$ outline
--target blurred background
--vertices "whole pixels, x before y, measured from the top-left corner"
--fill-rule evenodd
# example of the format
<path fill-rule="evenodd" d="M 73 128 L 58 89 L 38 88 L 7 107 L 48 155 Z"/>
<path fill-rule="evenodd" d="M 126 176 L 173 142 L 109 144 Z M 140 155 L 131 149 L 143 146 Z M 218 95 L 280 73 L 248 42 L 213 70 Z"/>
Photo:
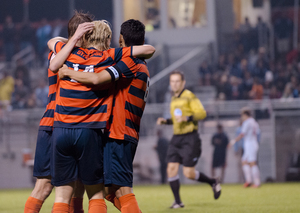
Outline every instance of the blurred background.
<path fill-rule="evenodd" d="M 156 127 L 156 119 L 162 116 L 167 118 L 169 114 L 169 104 L 171 97 L 168 78 L 170 72 L 176 69 L 183 71 L 187 82 L 186 86 L 198 96 L 207 111 L 208 117 L 199 124 L 199 132 L 202 139 L 202 155 L 196 167 L 200 171 L 211 175 L 213 150 L 212 137 L 217 131 L 217 125 L 221 124 L 230 141 L 236 136 L 239 126 L 239 108 L 246 106 L 250 107 L 262 130 L 258 162 L 261 172 L 262 182 L 271 182 L 300 181 L 300 102 L 299 95 L 300 85 L 299 0 L 121 0 L 70 0 L 66 1 L 52 0 L 11 0 L 1 2 L 0 15 L 0 188 L 25 188 L 32 187 L 35 181 L 32 177 L 32 167 L 39 121 L 45 109 L 48 91 L 47 68 L 47 41 L 54 36 L 67 37 L 67 24 L 74 10 L 89 12 L 97 19 L 104 19 L 110 21 L 113 31 L 112 47 L 117 47 L 118 42 L 119 28 L 123 21 L 133 18 L 141 20 L 146 26 L 146 43 L 156 46 L 156 53 L 147 63 L 152 78 L 149 97 L 142 121 L 139 146 L 134 163 L 134 180 L 136 184 L 157 184 L 165 182 L 164 174 L 160 171 L 160 156 L 165 154 L 165 148 L 160 144 L 169 142 L 172 135 L 172 126 Z M 227 162 L 224 183 L 242 183 L 243 179 L 240 166 L 241 146 L 236 146 L 227 150 Z M 181 175 L 183 183 L 192 183 L 186 179 Z M 221 169 L 216 169 L 217 176 L 221 174 Z"/>

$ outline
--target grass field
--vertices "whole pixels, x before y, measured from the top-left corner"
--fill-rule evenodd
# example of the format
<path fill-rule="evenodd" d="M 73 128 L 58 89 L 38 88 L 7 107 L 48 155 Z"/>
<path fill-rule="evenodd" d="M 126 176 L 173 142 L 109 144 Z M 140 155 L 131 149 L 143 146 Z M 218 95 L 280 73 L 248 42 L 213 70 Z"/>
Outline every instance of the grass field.
<path fill-rule="evenodd" d="M 168 208 L 171 204 L 173 200 L 171 192 L 168 185 L 158 186 L 148 185 L 150 186 L 136 186 L 134 190 L 141 209 L 145 213 L 167 213 L 171 212 L 194 213 L 204 213 L 208 212 L 219 213 L 263 213 L 272 212 L 281 213 L 286 212 L 290 213 L 295 212 L 300 213 L 300 183 L 286 183 L 278 184 L 273 184 L 264 184 L 261 188 L 257 189 L 249 188 L 245 189 L 240 185 L 234 185 L 228 184 L 222 186 L 222 193 L 219 200 L 214 200 L 211 188 L 207 185 L 202 184 L 196 185 L 183 185 L 181 188 L 181 196 L 186 208 L 172 210 Z M 28 196 L 30 195 L 31 189 L 22 190 L 0 190 L 0 213 L 22 213 L 24 205 Z M 42 207 L 41 213 L 50 213 L 54 199 L 54 193 L 52 193 Z M 111 204 L 108 204 L 108 212 L 116 213 L 117 212 Z M 86 213 L 88 203 L 86 197 L 84 200 L 84 208 Z"/>

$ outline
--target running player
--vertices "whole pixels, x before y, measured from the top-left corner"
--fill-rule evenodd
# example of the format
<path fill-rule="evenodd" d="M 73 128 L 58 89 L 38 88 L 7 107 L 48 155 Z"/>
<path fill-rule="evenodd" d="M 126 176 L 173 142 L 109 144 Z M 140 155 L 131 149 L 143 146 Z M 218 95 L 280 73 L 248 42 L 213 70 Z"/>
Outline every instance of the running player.
<path fill-rule="evenodd" d="M 260 173 L 259 169 L 257 165 L 257 155 L 259 147 L 258 138 L 260 133 L 260 129 L 258 124 L 252 116 L 251 118 L 251 110 L 245 106 L 241 111 L 241 118 L 242 122 L 241 132 L 236 139 L 232 140 L 230 144 L 233 146 L 236 142 L 241 140 L 243 137 L 244 141 L 243 147 L 242 166 L 245 178 L 244 188 L 248 187 L 252 185 L 253 188 L 257 188 L 261 185 L 260 178 Z"/>
<path fill-rule="evenodd" d="M 39 212 L 45 199 L 47 198 L 52 191 L 53 186 L 51 185 L 50 164 L 50 153 L 52 131 L 53 131 L 54 114 L 56 95 L 58 85 L 57 83 L 58 79 L 57 74 L 55 74 L 48 69 L 49 89 L 48 100 L 48 104 L 45 112 L 40 122 L 39 130 L 36 147 L 33 176 L 37 178 L 35 186 L 30 196 L 27 200 L 25 204 L 24 213 L 34 213 Z M 75 11 L 75 15 L 69 20 L 68 26 L 68 30 L 69 38 L 73 36 L 77 28 L 80 23 L 88 22 L 92 22 L 92 18 L 87 14 L 76 12 Z M 82 198 L 72 198 L 71 203 L 77 206 L 77 212 L 83 212 L 82 207 Z M 49 54 L 48 59 L 49 61 L 55 57 L 55 55 L 52 50 Z M 77 44 L 79 47 L 81 44 L 79 41 Z M 73 212 L 74 208 L 70 211 Z M 85 31 L 80 31 L 83 33 Z M 81 37 L 81 34 L 78 35 Z"/>
<path fill-rule="evenodd" d="M 63 174 L 63 170 L 72 166 L 66 164 L 63 168 L 57 164 L 62 160 L 62 154 L 59 148 L 69 153 L 72 150 L 70 146 L 65 146 L 64 140 L 69 133 L 57 134 L 58 138 L 56 140 L 56 131 L 65 131 L 65 128 L 78 129 L 82 131 L 83 128 L 105 128 L 110 115 L 112 104 L 112 96 L 109 96 L 109 92 L 114 90 L 110 87 L 87 87 L 83 90 L 84 85 L 76 83 L 75 79 L 69 79 L 60 82 L 60 94 L 58 97 L 56 110 L 57 120 L 56 124 L 58 128 L 54 128 L 54 143 L 55 147 L 54 151 L 56 159 L 54 165 L 55 172 L 62 175 L 53 175 L 52 182 L 55 186 L 63 185 L 63 191 L 58 187 L 56 188 L 64 198 L 63 203 L 67 204 L 67 199 L 70 195 L 71 187 L 65 184 L 72 182 L 73 177 L 67 174 Z M 95 28 L 89 39 L 94 48 L 83 49 L 81 48 L 75 48 L 65 63 L 78 69 L 84 69 L 87 71 L 93 70 L 97 73 L 97 69 L 106 69 L 104 65 L 108 65 L 114 63 L 114 59 L 126 56 L 131 56 L 131 52 L 133 53 L 142 47 L 129 47 L 117 50 L 111 49 L 107 51 L 97 51 L 102 49 L 99 41 L 105 41 L 104 44 L 107 44 L 106 39 L 110 39 L 110 36 L 104 33 L 100 26 L 97 26 L 101 20 L 95 23 Z M 82 165 L 78 164 L 81 180 L 87 185 L 86 189 L 90 200 L 89 210 L 91 211 L 95 206 L 103 205 L 102 211 L 104 211 L 105 204 L 103 200 L 103 196 L 101 192 L 102 186 L 93 184 L 90 186 L 91 182 L 83 179 L 90 177 L 97 171 L 101 171 L 101 168 L 91 161 L 102 158 L 101 142 L 96 143 L 99 147 L 91 147 L 91 142 L 86 137 L 91 136 L 93 132 L 88 132 L 81 143 L 85 149 L 90 149 L 93 155 L 89 154 Z M 54 45 L 56 50 L 61 49 L 63 45 L 59 42 Z M 87 104 L 91 103 L 90 97 L 95 97 L 92 105 L 88 106 Z M 82 147 L 77 147 L 76 150 L 82 153 L 83 149 Z M 99 40 L 94 38 L 100 35 L 104 35 Z M 83 105 L 78 102 L 79 98 L 83 99 Z M 54 206 L 60 201 L 57 198 Z M 99 183 L 102 181 L 98 176 L 97 178 Z M 72 110 L 76 111 L 75 117 Z M 97 93 L 98 95 L 94 95 L 91 93 Z M 89 194 L 91 191 L 96 193 Z M 75 159 L 79 159 L 75 157 L 70 154 Z M 95 170 L 92 172 L 87 170 Z M 86 59 L 88 55 L 90 58 Z M 68 110 L 72 112 L 67 113 Z M 83 113 L 87 111 L 85 114 L 80 114 Z M 83 152 L 84 156 L 86 151 Z"/>
<path fill-rule="evenodd" d="M 174 134 L 171 140 L 168 148 L 167 157 L 168 164 L 167 169 L 168 180 L 175 199 L 174 203 L 172 204 L 170 208 L 181 208 L 185 207 L 181 200 L 179 192 L 180 186 L 178 171 L 180 164 L 183 164 L 183 174 L 189 179 L 207 183 L 212 187 L 214 194 L 214 198 L 218 199 L 221 193 L 221 187 L 219 181 L 216 179 L 207 177 L 206 175 L 194 169 L 201 154 L 201 140 L 198 134 L 198 121 L 204 119 L 206 116 L 206 112 L 199 99 L 190 91 L 185 88 L 185 82 L 183 73 L 178 71 L 173 71 L 170 75 L 170 84 L 173 95 L 170 106 L 171 119 L 159 118 L 157 120 L 157 125 L 168 124 L 173 124 L 173 128 Z"/>
<path fill-rule="evenodd" d="M 64 67 L 59 70 L 60 78 L 69 77 L 82 83 L 100 85 L 112 81 L 116 81 L 116 90 L 114 96 L 114 104 L 110 126 L 108 132 L 108 139 L 104 147 L 104 158 L 105 184 L 110 186 L 108 199 L 113 202 L 117 208 L 119 200 L 121 207 L 121 212 L 125 212 L 136 213 L 140 212 L 138 204 L 132 191 L 133 175 L 133 170 L 132 163 L 136 150 L 139 137 L 139 130 L 140 122 L 146 102 L 148 94 L 149 80 L 149 74 L 145 62 L 137 58 L 129 57 L 123 59 L 114 66 L 107 69 L 100 73 L 81 73 L 72 71 Z M 144 43 L 145 27 L 140 21 L 131 19 L 122 24 L 119 42 L 121 47 L 135 45 L 141 45 Z"/>

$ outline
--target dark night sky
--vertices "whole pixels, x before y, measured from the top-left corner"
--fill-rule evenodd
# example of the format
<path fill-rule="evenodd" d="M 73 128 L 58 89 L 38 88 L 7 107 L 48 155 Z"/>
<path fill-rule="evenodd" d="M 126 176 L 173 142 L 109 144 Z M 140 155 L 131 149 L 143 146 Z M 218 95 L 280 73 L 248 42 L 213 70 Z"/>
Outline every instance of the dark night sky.
<path fill-rule="evenodd" d="M 43 18 L 47 18 L 49 20 L 53 20 L 58 18 L 65 19 L 69 19 L 69 10 L 68 6 L 69 2 L 68 0 L 29 0 L 29 20 L 34 22 L 39 21 Z M 84 12 L 89 12 L 95 16 L 95 19 L 105 19 L 112 23 L 112 0 L 75 0 L 75 10 L 81 10 Z M 23 18 L 23 0 L 1 0 L 0 15 L 0 23 L 3 23 L 6 16 L 11 14 L 14 22 L 21 22 Z"/>

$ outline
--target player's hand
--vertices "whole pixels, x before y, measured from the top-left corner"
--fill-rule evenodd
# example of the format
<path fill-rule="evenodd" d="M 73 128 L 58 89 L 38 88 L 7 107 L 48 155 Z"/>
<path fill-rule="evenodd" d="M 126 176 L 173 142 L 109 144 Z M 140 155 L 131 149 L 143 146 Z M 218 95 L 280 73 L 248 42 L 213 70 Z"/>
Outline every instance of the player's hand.
<path fill-rule="evenodd" d="M 236 142 L 235 138 L 234 140 L 233 138 L 228 145 L 228 148 L 231 148 Z"/>
<path fill-rule="evenodd" d="M 159 125 L 166 124 L 167 122 L 168 121 L 164 118 L 160 117 L 157 119 L 157 123 L 156 121 L 157 125 Z"/>
<path fill-rule="evenodd" d="M 71 39 L 75 39 L 73 40 L 77 41 L 87 32 L 91 30 L 93 30 L 93 29 L 95 25 L 93 22 L 87 22 L 79 24 L 77 28 L 75 33 L 74 34 Z"/>
<path fill-rule="evenodd" d="M 59 70 L 58 75 L 59 73 L 59 79 L 61 79 L 67 77 L 67 72 L 69 71 L 68 66 L 64 64 Z"/>
<path fill-rule="evenodd" d="M 176 121 L 179 123 L 183 122 L 187 122 L 187 118 L 188 120 L 187 116 L 175 116 Z"/>

